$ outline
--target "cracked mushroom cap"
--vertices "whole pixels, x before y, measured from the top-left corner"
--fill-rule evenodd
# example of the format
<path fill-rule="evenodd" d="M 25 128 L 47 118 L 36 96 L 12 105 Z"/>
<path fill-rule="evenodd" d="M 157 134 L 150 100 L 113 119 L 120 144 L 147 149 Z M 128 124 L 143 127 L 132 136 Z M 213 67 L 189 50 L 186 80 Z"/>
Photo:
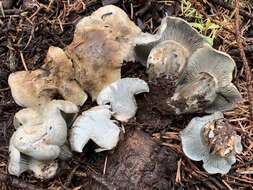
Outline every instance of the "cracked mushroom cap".
<path fill-rule="evenodd" d="M 23 109 L 16 113 L 14 121 L 15 127 L 17 127 L 16 131 L 12 134 L 12 145 L 19 152 L 32 158 L 40 161 L 49 160 L 53 160 L 59 157 L 63 151 L 62 147 L 66 141 L 67 137 L 67 126 L 65 121 L 62 115 L 61 116 L 61 111 L 68 113 L 78 113 L 78 107 L 71 102 L 60 100 L 54 100 L 40 107 Z M 31 113 L 33 114 L 31 117 Z"/>
<path fill-rule="evenodd" d="M 58 168 L 58 164 L 57 161 L 53 160 L 47 161 L 39 161 L 23 154 L 18 151 L 13 144 L 13 138 L 11 138 L 9 148 L 10 156 L 9 154 L 10 158 L 8 165 L 8 172 L 12 175 L 18 176 L 19 177 L 23 172 L 28 171 L 32 171 L 34 174 L 36 178 L 43 179 L 49 179 L 55 176 L 56 172 Z"/>
<path fill-rule="evenodd" d="M 219 51 L 207 46 L 198 49 L 190 58 L 186 68 L 184 71 L 173 96 L 167 103 L 171 104 L 176 107 L 178 114 L 188 112 L 202 111 L 203 110 L 208 113 L 212 113 L 216 111 L 223 111 L 230 110 L 234 108 L 235 104 L 242 100 L 242 98 L 239 92 L 235 86 L 231 83 L 233 76 L 233 72 L 235 68 L 235 64 L 232 58 L 227 54 Z"/>
<path fill-rule="evenodd" d="M 74 123 L 72 128 L 71 128 L 69 140 L 71 145 L 71 150 L 78 152 L 82 152 L 84 147 L 90 139 L 96 143 L 100 148 L 96 148 L 96 152 L 113 149 L 117 144 L 119 137 L 120 130 L 118 126 L 111 120 L 110 120 L 112 112 L 108 108 L 108 106 L 96 106 L 82 113 L 82 115 L 78 117 Z"/>
<path fill-rule="evenodd" d="M 67 57 L 63 50 L 59 48 L 55 47 L 50 47 L 44 64 L 41 69 L 36 70 L 32 71 L 20 71 L 10 74 L 8 81 L 11 91 L 13 97 L 16 103 L 21 106 L 26 107 L 34 107 L 48 103 L 51 100 L 58 95 L 62 96 L 65 99 L 71 101 L 77 105 L 81 105 L 87 100 L 87 95 L 71 77 L 73 77 L 73 69 L 71 61 Z"/>
<path fill-rule="evenodd" d="M 133 39 L 136 45 L 135 49 L 136 59 L 145 66 L 148 59 L 149 65 L 153 64 L 156 65 L 158 60 L 160 65 L 160 61 L 164 59 L 168 59 L 171 57 L 177 61 L 181 60 L 188 59 L 191 54 L 199 48 L 203 46 L 206 42 L 202 36 L 184 20 L 180 18 L 176 17 L 166 16 L 168 17 L 163 18 L 160 26 L 156 34 L 152 35 L 153 34 L 143 33 Z M 165 46 L 170 49 L 165 53 L 160 53 L 158 57 L 153 54 L 162 50 L 166 50 L 166 48 L 162 48 Z M 167 45 L 164 44 L 156 48 L 157 45 L 162 42 L 168 40 Z M 148 58 L 153 47 L 154 49 L 151 56 L 153 56 Z M 166 64 L 172 64 L 174 61 L 171 62 L 167 61 Z M 174 56 L 178 56 L 177 60 Z"/>
<path fill-rule="evenodd" d="M 75 69 L 75 75 L 76 79 L 84 90 L 91 95 L 92 99 L 95 100 L 98 94 L 104 87 L 121 78 L 121 67 L 124 60 L 129 61 L 134 59 L 133 52 L 133 44 L 128 40 L 128 36 L 137 35 L 140 31 L 121 9 L 114 6 L 106 6 L 97 10 L 90 16 L 80 20 L 76 27 L 73 42 L 65 48 L 68 55 L 73 61 Z"/>
<path fill-rule="evenodd" d="M 97 99 L 97 104 L 102 105 L 110 104 L 113 112 L 116 119 L 120 121 L 127 121 L 134 116 L 137 110 L 137 107 L 134 95 L 146 92 L 149 92 L 149 88 L 146 82 L 140 79 L 136 78 L 123 78 L 111 84 L 103 89 L 100 93 Z"/>
<path fill-rule="evenodd" d="M 231 167 L 236 161 L 235 155 L 242 152 L 241 137 L 236 134 L 232 127 L 224 118 L 222 112 L 215 112 L 214 114 L 202 117 L 197 117 L 193 118 L 186 128 L 180 133 L 182 143 L 183 151 L 188 158 L 195 161 L 203 161 L 203 166 L 206 171 L 211 174 L 219 173 L 224 174 L 228 173 Z"/>

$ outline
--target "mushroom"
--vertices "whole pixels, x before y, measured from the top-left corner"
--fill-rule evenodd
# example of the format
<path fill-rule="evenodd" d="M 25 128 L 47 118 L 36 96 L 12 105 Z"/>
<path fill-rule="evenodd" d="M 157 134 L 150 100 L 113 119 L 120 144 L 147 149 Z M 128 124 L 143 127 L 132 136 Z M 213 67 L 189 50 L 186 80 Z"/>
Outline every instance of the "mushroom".
<path fill-rule="evenodd" d="M 23 154 L 19 152 L 19 151 L 13 144 L 13 138 L 12 136 L 9 146 L 10 158 L 8 166 L 8 170 L 11 175 L 19 176 L 24 172 L 29 170 L 33 172 L 36 178 L 43 179 L 49 179 L 55 176 L 56 173 L 58 168 L 58 162 L 54 160 L 48 161 L 39 161 Z"/>
<path fill-rule="evenodd" d="M 66 55 L 63 50 L 57 47 L 50 47 L 48 51 L 47 56 L 45 60 L 45 64 L 39 69 L 32 71 L 20 71 L 10 74 L 8 81 L 11 91 L 13 97 L 16 103 L 21 106 L 26 107 L 31 107 L 41 105 L 47 103 L 51 100 L 58 95 L 62 96 L 65 100 L 69 100 L 77 105 L 82 105 L 86 101 L 87 97 L 86 93 L 80 88 L 77 82 L 73 78 L 74 73 L 73 66 L 71 61 Z"/>
<path fill-rule="evenodd" d="M 132 39 L 136 46 L 135 48 L 136 60 L 140 61 L 143 65 L 147 65 L 148 73 L 151 77 L 158 77 L 162 74 L 166 75 L 171 74 L 180 74 L 185 66 L 190 56 L 194 52 L 199 48 L 203 47 L 206 42 L 204 38 L 193 28 L 184 20 L 180 18 L 167 16 L 168 17 L 163 18 L 160 26 L 156 34 L 143 33 Z"/>
<path fill-rule="evenodd" d="M 235 155 L 242 152 L 241 137 L 237 135 L 232 126 L 223 116 L 222 112 L 215 112 L 214 114 L 202 117 L 197 117 L 193 118 L 186 128 L 180 133 L 182 143 L 183 151 L 188 158 L 195 161 L 203 161 L 203 166 L 206 171 L 211 174 L 219 173 L 224 174 L 228 173 L 231 167 L 236 161 Z"/>
<path fill-rule="evenodd" d="M 139 94 L 145 92 L 149 92 L 149 88 L 147 83 L 144 81 L 140 79 L 136 78 L 123 78 L 111 84 L 103 89 L 99 94 L 97 100 L 98 105 L 103 105 L 110 104 L 114 113 L 114 115 L 117 120 L 126 122 L 136 114 L 137 108 L 136 102 L 134 96 L 135 94 Z"/>
<path fill-rule="evenodd" d="M 119 127 L 111 120 L 110 120 L 112 112 L 108 108 L 108 106 L 96 106 L 82 113 L 82 115 L 77 118 L 72 127 L 70 131 L 70 135 L 69 139 L 72 150 L 78 152 L 82 152 L 83 147 L 85 146 L 90 139 L 96 143 L 100 147 L 94 151 L 99 152 L 112 149 L 116 146 L 119 139 L 119 135 L 120 131 Z"/>
<path fill-rule="evenodd" d="M 65 158 L 69 153 L 66 149 L 64 144 L 67 139 L 67 126 L 65 121 L 61 114 L 61 111 L 68 113 L 78 113 L 78 107 L 71 102 L 66 101 L 62 100 L 54 100 L 42 106 L 34 108 L 27 108 L 21 110 L 15 114 L 14 123 L 16 130 L 11 137 L 9 151 L 10 149 L 10 155 L 9 172 L 14 175 L 19 175 L 26 170 L 31 170 L 35 172 L 37 176 L 41 172 L 50 172 L 55 173 L 53 168 L 57 167 L 52 161 L 59 157 L 60 158 Z M 49 165 L 51 167 L 48 167 L 49 171 L 42 171 L 42 169 L 45 165 Z M 36 170 L 41 168 L 41 171 Z M 39 165 L 35 166 L 37 162 Z M 49 177 L 52 175 L 47 176 Z"/>
<path fill-rule="evenodd" d="M 233 60 L 229 55 L 219 51 L 207 46 L 198 49 L 191 57 L 177 85 L 174 95 L 168 100 L 168 104 L 174 108 L 177 114 L 202 111 L 209 113 L 212 113 L 216 111 L 224 111 L 228 110 L 233 109 L 236 103 L 242 100 L 242 98 L 239 92 L 235 86 L 231 83 L 232 79 L 233 72 L 235 68 L 235 64 Z"/>
<path fill-rule="evenodd" d="M 68 55 L 73 61 L 75 69 L 75 75 L 76 79 L 84 90 L 92 96 L 92 100 L 96 100 L 97 95 L 104 87 L 121 78 L 121 66 L 124 60 L 129 61 L 134 60 L 134 56 L 133 52 L 134 44 L 131 42 L 130 37 L 135 36 L 142 31 L 130 20 L 125 12 L 116 6 L 111 5 L 100 8 L 91 15 L 80 20 L 76 27 L 73 41 L 65 50 Z"/>
<path fill-rule="evenodd" d="M 148 74 L 150 79 L 159 78 L 161 75 L 165 75 L 180 76 L 187 63 L 189 55 L 189 51 L 179 43 L 175 41 L 171 40 L 167 40 L 165 41 L 160 43 L 153 48 L 148 56 L 147 65 L 148 70 L 147 71 Z"/>

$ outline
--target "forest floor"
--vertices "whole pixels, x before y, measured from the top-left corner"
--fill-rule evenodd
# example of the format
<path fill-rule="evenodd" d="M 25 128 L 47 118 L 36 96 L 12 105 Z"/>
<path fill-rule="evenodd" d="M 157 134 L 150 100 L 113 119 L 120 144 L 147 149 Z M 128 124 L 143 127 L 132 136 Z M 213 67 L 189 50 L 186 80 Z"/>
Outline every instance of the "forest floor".
<path fill-rule="evenodd" d="M 7 169 L 8 161 L 8 145 L 10 137 L 14 131 L 13 122 L 14 114 L 21 109 L 13 100 L 7 81 L 10 73 L 22 70 L 33 70 L 38 68 L 42 65 L 49 46 L 66 47 L 72 40 L 76 23 L 82 18 L 105 4 L 113 3 L 126 11 L 131 19 L 144 31 L 154 33 L 165 15 L 182 17 L 189 22 L 213 43 L 213 47 L 230 54 L 236 63 L 237 69 L 233 83 L 237 86 L 244 99 L 244 101 L 233 110 L 225 113 L 225 117 L 234 125 L 237 132 L 242 137 L 243 153 L 237 156 L 237 161 L 227 175 L 210 175 L 204 171 L 200 162 L 194 162 L 190 160 L 183 154 L 179 134 L 180 130 L 185 126 L 194 115 L 187 115 L 175 117 L 167 116 L 156 110 L 146 108 L 145 97 L 141 95 L 137 97 L 137 103 L 139 107 L 136 117 L 129 125 L 136 125 L 167 149 L 173 152 L 179 157 L 174 165 L 175 169 L 175 177 L 173 181 L 173 189 L 239 189 L 252 189 L 253 183 L 253 127 L 252 123 L 253 113 L 253 80 L 252 76 L 253 66 L 253 2 L 249 0 L 236 0 L 232 1 L 210 0 L 131 0 L 59 0 L 44 1 L 20 0 L 15 2 L 11 8 L 0 12 L 0 189 L 87 189 L 93 180 L 102 181 L 107 178 L 102 173 L 104 167 L 103 163 L 109 153 L 96 153 L 86 149 L 83 154 L 74 154 L 73 159 L 62 164 L 62 170 L 56 178 L 43 181 L 38 180 L 27 173 L 18 178 L 8 175 Z M 132 64 L 125 63 L 122 68 L 122 77 L 135 76 L 145 79 L 145 68 L 138 63 Z M 164 85 L 153 90 L 158 94 L 164 92 Z M 87 109 L 93 103 L 89 100 L 81 110 Z M 92 172 L 101 178 L 94 177 Z M 90 147 L 95 146 L 90 143 Z"/>

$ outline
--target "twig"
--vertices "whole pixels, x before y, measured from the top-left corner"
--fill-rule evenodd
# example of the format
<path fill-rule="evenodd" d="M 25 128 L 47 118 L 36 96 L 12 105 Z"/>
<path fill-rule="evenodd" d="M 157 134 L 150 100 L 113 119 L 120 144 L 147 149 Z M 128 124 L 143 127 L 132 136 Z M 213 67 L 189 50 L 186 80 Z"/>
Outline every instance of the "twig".
<path fill-rule="evenodd" d="M 20 51 L 20 55 L 22 63 L 26 71 L 28 71 L 28 69 L 23 55 L 22 51 Z"/>
<path fill-rule="evenodd" d="M 68 187 L 70 184 L 75 173 L 79 166 L 80 165 L 78 165 L 74 167 L 71 172 L 68 176 L 65 183 L 64 184 L 65 187 Z"/>
<path fill-rule="evenodd" d="M 235 18 L 235 22 L 236 36 L 236 40 L 240 51 L 240 55 L 242 59 L 243 65 L 245 69 L 245 73 L 247 85 L 248 99 L 249 103 L 250 115 L 250 119 L 252 123 L 253 121 L 253 88 L 251 83 L 252 79 L 252 74 L 246 57 L 242 41 L 242 35 L 240 29 L 240 18 L 239 11 L 240 1 L 238 0 L 236 0 L 236 6 L 235 11 L 236 9 Z"/>
<path fill-rule="evenodd" d="M 98 175 L 93 172 L 88 172 L 89 176 L 97 182 L 102 185 L 108 190 L 115 190 L 116 188 L 116 187 L 107 181 L 105 177 L 102 177 Z"/>
<path fill-rule="evenodd" d="M 6 175 L 7 174 L 0 173 L 0 182 L 7 184 L 8 184 L 8 187 L 16 187 L 21 189 L 32 190 L 36 189 L 37 190 L 45 190 L 43 189 L 33 185 L 20 180 L 15 177 Z"/>
<path fill-rule="evenodd" d="M 233 34 L 235 34 L 234 31 L 233 31 L 229 28 L 224 25 L 222 25 L 222 23 L 220 21 L 216 20 L 211 17 L 204 11 L 203 7 L 200 3 L 195 0 L 189 0 L 191 4 L 195 7 L 195 9 L 207 19 L 208 19 L 212 20 L 210 21 L 220 26 L 225 30 Z"/>
<path fill-rule="evenodd" d="M 213 2 L 216 4 L 217 4 L 222 7 L 231 11 L 235 10 L 235 8 L 231 5 L 227 3 L 224 2 L 224 0 L 210 0 Z M 253 19 L 253 15 L 248 12 L 244 10 L 240 10 L 239 8 L 239 13 L 240 15 L 248 18 L 249 19 Z"/>

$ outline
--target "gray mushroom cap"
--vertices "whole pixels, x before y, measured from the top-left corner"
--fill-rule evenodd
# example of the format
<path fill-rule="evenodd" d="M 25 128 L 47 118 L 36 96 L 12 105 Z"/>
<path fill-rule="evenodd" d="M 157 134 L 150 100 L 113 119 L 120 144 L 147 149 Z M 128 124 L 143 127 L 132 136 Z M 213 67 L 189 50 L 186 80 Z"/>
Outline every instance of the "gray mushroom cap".
<path fill-rule="evenodd" d="M 72 127 L 70 131 L 70 135 L 69 139 L 72 150 L 78 152 L 82 152 L 82 150 L 86 144 L 90 139 L 96 143 L 100 148 L 96 149 L 96 152 L 98 152 L 112 149 L 116 146 L 119 139 L 119 135 L 120 131 L 119 127 L 111 120 L 110 120 L 112 112 L 109 110 L 109 106 L 96 106 L 84 112 L 77 118 Z"/>
<path fill-rule="evenodd" d="M 140 79 L 136 78 L 123 78 L 111 84 L 103 89 L 99 94 L 97 100 L 98 105 L 103 105 L 110 104 L 113 112 L 115 113 L 114 115 L 117 120 L 122 121 L 127 121 L 134 116 L 137 110 L 136 99 L 135 101 L 134 95 L 140 93 L 149 92 L 149 88 L 146 82 Z"/>
<path fill-rule="evenodd" d="M 236 163 L 235 153 L 242 153 L 241 136 L 235 135 L 234 151 L 224 157 L 220 156 L 216 154 L 211 154 L 209 150 L 208 145 L 203 141 L 203 137 L 202 135 L 204 126 L 210 122 L 223 118 L 223 114 L 220 112 L 215 112 L 214 114 L 202 117 L 197 117 L 193 118 L 186 128 L 180 133 L 182 143 L 183 151 L 188 158 L 195 161 L 203 161 L 203 166 L 205 170 L 209 173 L 213 174 L 218 173 L 224 174 L 228 173 L 230 169 L 232 164 Z"/>
<path fill-rule="evenodd" d="M 236 103 L 242 100 L 242 98 L 239 92 L 236 88 L 231 82 L 233 77 L 233 72 L 235 68 L 235 64 L 233 60 L 229 55 L 219 51 L 207 46 L 199 49 L 191 56 L 187 65 L 177 85 L 175 93 L 171 99 L 169 99 L 168 103 L 176 107 L 178 114 L 187 112 L 204 111 L 208 113 L 212 113 L 216 111 L 224 111 L 233 109 Z M 183 102 L 188 102 L 185 106 L 179 109 L 177 102 Z M 190 90 L 196 88 L 200 90 Z"/>
<path fill-rule="evenodd" d="M 190 55 L 199 48 L 203 46 L 206 42 L 202 36 L 184 20 L 180 18 L 176 17 L 166 16 L 168 17 L 163 18 L 160 26 L 158 29 L 157 33 L 153 35 L 152 34 L 144 33 L 141 34 L 137 37 L 133 39 L 136 45 L 135 49 L 136 59 L 142 63 L 142 64 L 146 65 L 146 62 L 151 51 L 155 46 L 161 42 L 168 40 L 171 40 L 176 42 L 186 49 L 188 53 L 188 55 Z"/>

